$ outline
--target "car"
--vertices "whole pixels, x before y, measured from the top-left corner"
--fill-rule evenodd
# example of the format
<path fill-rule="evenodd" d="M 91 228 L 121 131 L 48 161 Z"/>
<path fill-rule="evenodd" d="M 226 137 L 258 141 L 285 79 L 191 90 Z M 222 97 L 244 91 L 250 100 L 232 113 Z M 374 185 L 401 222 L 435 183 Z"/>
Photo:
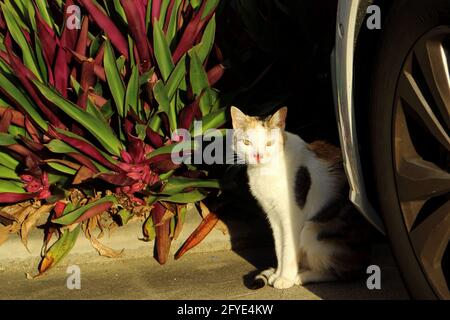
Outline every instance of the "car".
<path fill-rule="evenodd" d="M 351 187 L 350 199 L 371 223 L 388 237 L 394 256 L 411 297 L 417 299 L 450 299 L 450 70 L 450 0 L 399 0 L 391 1 L 341 0 L 338 5 L 336 41 L 332 57 L 333 83 L 337 118 L 346 171 Z M 381 29 L 373 28 L 374 13 L 379 15 Z"/>

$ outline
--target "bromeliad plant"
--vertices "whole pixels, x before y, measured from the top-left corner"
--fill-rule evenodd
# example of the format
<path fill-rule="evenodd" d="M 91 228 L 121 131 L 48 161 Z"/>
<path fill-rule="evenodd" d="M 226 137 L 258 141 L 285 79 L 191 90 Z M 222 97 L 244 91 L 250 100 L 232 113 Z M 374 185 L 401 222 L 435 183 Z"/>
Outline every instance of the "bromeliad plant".
<path fill-rule="evenodd" d="M 112 257 L 121 254 L 99 243 L 93 230 L 125 224 L 132 219 L 143 220 L 145 240 L 156 238 L 157 259 L 162 264 L 166 262 L 172 239 L 177 237 L 183 224 L 187 204 L 198 204 L 210 194 L 217 194 L 219 183 L 194 166 L 172 163 L 170 154 L 175 145 L 182 143 L 194 150 L 195 144 L 175 134 L 178 128 L 191 129 L 194 120 L 202 120 L 203 129 L 217 128 L 225 124 L 225 109 L 221 107 L 217 91 L 212 88 L 223 74 L 220 51 L 215 44 L 215 10 L 220 0 L 47 0 L 1 0 L 0 5 L 0 214 L 0 244 L 11 233 L 19 233 L 25 244 L 28 233 L 45 214 L 49 216 L 44 228 L 46 233 L 43 258 L 39 268 L 40 275 L 57 263 L 72 247 L 81 229 L 101 254 Z M 196 233 L 203 237 L 218 219 L 211 214 Z M 185 251 L 198 241 L 198 237 L 180 250 Z"/>

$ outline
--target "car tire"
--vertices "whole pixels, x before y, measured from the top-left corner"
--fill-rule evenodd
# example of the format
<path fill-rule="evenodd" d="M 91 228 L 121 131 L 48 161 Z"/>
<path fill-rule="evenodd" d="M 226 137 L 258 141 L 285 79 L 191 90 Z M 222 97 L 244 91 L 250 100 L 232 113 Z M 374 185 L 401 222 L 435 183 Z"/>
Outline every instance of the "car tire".
<path fill-rule="evenodd" d="M 410 98 L 403 98 L 406 91 L 405 78 L 410 80 L 407 67 L 420 73 L 420 85 L 427 85 L 425 77 L 426 71 L 422 70 L 417 47 L 440 30 L 445 31 L 450 25 L 450 1 L 446 0 L 395 1 L 390 9 L 383 28 L 370 91 L 368 117 L 371 155 L 373 163 L 373 174 L 379 209 L 383 219 L 392 250 L 407 288 L 413 299 L 427 299 L 448 298 L 448 273 L 439 274 L 439 280 L 428 271 L 424 255 L 419 247 L 415 230 L 436 212 L 450 221 L 450 211 L 445 213 L 450 202 L 446 179 L 449 157 L 445 138 L 445 132 L 448 139 L 448 116 L 443 108 L 437 110 L 432 89 L 423 89 L 424 96 L 436 112 L 442 112 L 437 118 L 440 123 L 439 132 L 433 131 L 434 135 L 428 132 L 427 123 L 415 110 L 411 111 L 410 105 L 415 105 Z M 423 181 L 420 173 L 413 173 L 414 169 L 405 169 L 402 151 L 409 143 L 401 139 L 407 129 L 414 150 L 419 154 L 422 162 L 428 169 L 443 170 L 440 194 L 430 193 L 428 198 L 414 199 L 413 195 L 406 196 L 405 188 L 410 188 L 418 197 L 418 191 L 413 190 L 421 184 L 426 188 L 429 181 Z M 424 155 L 427 151 L 423 146 L 425 139 L 415 131 L 424 130 L 430 148 L 439 148 L 439 152 L 444 152 L 443 159 L 436 159 L 434 150 L 429 155 Z M 404 210 L 418 204 L 427 205 L 426 211 L 422 208 L 410 216 L 415 216 L 415 221 L 409 221 Z M 435 245 L 435 250 L 444 250 L 445 254 L 444 258 L 448 260 L 449 245 L 443 249 L 441 243 Z M 416 178 L 407 179 L 399 170 L 411 170 Z M 441 260 L 441 268 L 449 268 L 448 262 Z M 418 184 L 406 186 L 406 181 Z M 416 140 L 421 144 L 420 148 L 415 146 Z M 440 134 L 444 134 L 444 137 L 436 137 Z M 410 125 L 409 120 L 416 122 Z"/>

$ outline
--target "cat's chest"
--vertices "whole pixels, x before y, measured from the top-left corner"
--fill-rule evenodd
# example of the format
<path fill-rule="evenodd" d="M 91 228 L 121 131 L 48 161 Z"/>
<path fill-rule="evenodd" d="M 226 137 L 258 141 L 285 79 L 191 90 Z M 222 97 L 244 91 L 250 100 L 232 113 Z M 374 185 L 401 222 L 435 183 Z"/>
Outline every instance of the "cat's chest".
<path fill-rule="evenodd" d="M 277 202 L 283 201 L 283 198 L 287 196 L 290 192 L 292 188 L 292 176 L 286 170 L 282 170 L 275 172 L 264 172 L 264 170 L 259 171 L 248 171 L 249 185 L 250 189 L 255 198 L 260 201 L 261 204 L 266 204 L 268 205 L 272 203 Z"/>

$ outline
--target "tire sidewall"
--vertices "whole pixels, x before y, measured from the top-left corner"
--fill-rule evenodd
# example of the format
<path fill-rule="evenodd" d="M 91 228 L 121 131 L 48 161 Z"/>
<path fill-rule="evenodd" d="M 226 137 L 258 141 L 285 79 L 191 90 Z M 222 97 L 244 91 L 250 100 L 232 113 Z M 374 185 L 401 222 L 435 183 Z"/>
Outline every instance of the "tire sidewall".
<path fill-rule="evenodd" d="M 369 116 L 371 149 L 374 162 L 374 175 L 379 204 L 393 252 L 409 291 L 414 299 L 437 299 L 414 253 L 403 218 L 400 206 L 395 179 L 393 140 L 392 138 L 394 114 L 394 107 L 397 84 L 402 68 L 409 53 L 421 36 L 443 23 L 448 14 L 447 24 L 450 24 L 450 0 L 418 0 L 414 1 L 399 1 L 395 3 L 390 11 L 383 29 L 381 44 L 377 57 L 370 96 Z"/>

